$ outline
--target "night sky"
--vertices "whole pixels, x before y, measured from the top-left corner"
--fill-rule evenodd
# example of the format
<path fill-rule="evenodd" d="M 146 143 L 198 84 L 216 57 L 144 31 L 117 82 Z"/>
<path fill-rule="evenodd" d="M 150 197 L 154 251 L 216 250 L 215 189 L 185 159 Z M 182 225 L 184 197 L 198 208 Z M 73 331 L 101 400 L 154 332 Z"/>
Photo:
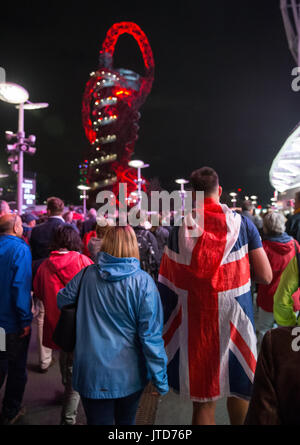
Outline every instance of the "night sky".
<path fill-rule="evenodd" d="M 188 177 L 193 169 L 206 165 L 215 168 L 219 174 L 221 184 L 228 193 L 241 187 L 244 194 L 259 196 L 259 204 L 267 203 L 274 192 L 269 181 L 269 171 L 273 160 L 289 133 L 300 120 L 299 93 L 293 92 L 291 70 L 297 65 L 289 51 L 278 0 L 232 0 L 167 2 L 163 0 L 159 1 L 122 2 L 102 0 L 98 2 L 39 2 L 37 6 L 16 6 L 15 2 L 1 6 L 0 31 L 0 65 L 6 69 L 7 81 L 19 83 L 29 91 L 31 102 L 49 102 L 49 109 L 25 112 L 25 128 L 27 135 L 32 133 L 37 136 L 37 153 L 32 157 L 26 155 L 25 170 L 37 172 L 37 187 L 41 202 L 49 196 L 58 195 L 67 202 L 79 203 L 77 187 L 79 180 L 78 166 L 89 148 L 81 122 L 81 104 L 83 92 L 90 73 L 98 68 L 98 54 L 107 31 L 113 23 L 121 21 L 135 21 L 143 30 L 149 39 L 155 58 L 155 78 L 152 90 L 141 110 L 139 138 L 135 147 L 135 156 L 152 165 L 144 173 L 147 178 L 158 177 L 163 187 L 170 190 L 178 187 L 173 180 L 179 177 Z M 133 69 L 143 75 L 143 62 L 137 45 L 132 37 L 122 36 L 117 44 L 114 66 Z M 0 101 L 0 172 L 8 172 L 4 130 L 17 130 L 17 112 L 12 105 Z"/>

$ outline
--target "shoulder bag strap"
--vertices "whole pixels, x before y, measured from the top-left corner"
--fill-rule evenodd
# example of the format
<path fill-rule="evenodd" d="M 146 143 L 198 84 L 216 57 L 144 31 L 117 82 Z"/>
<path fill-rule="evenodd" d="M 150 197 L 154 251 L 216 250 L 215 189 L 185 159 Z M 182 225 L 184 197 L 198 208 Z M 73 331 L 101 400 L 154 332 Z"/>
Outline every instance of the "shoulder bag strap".
<path fill-rule="evenodd" d="M 80 292 L 83 280 L 88 268 L 90 267 L 88 266 L 86 266 L 83 271 L 83 273 L 79 283 L 76 299 L 75 305 L 76 303 L 76 307 L 77 309 L 79 298 Z"/>
<path fill-rule="evenodd" d="M 294 245 L 295 253 L 296 258 L 298 267 L 298 274 L 300 274 L 300 253 L 298 251 L 297 246 L 295 240 L 293 240 Z M 300 285 L 300 275 L 299 277 L 299 283 Z M 297 286 L 300 287 L 299 285 Z"/>

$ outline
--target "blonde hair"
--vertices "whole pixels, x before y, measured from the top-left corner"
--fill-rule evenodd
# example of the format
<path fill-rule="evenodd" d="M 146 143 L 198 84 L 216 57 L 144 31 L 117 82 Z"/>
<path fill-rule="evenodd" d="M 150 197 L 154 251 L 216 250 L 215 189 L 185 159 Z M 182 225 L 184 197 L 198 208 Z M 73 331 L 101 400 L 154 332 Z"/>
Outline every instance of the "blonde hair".
<path fill-rule="evenodd" d="M 128 226 L 107 226 L 101 247 L 101 251 L 109 254 L 115 257 L 123 258 L 126 257 L 132 257 L 140 259 L 139 254 L 139 249 L 135 233 L 131 226 L 127 225 Z"/>

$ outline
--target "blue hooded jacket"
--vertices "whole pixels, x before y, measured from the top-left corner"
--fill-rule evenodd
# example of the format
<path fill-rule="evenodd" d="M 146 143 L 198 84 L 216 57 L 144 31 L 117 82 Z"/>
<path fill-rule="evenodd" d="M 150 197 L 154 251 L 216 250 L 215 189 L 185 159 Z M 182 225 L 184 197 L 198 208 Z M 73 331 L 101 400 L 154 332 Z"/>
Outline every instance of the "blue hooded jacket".
<path fill-rule="evenodd" d="M 31 303 L 32 271 L 32 259 L 30 250 L 27 244 L 21 239 L 12 235 L 0 235 L 0 327 L 4 329 L 6 333 L 17 333 L 21 332 L 23 328 L 30 325 L 32 320 Z"/>
<path fill-rule="evenodd" d="M 150 379 L 162 395 L 168 392 L 167 369 L 167 358 L 162 337 L 163 319 L 163 312 L 159 293 L 153 280 L 147 273 L 141 270 L 139 261 L 135 258 L 117 258 L 101 251 L 98 257 L 98 264 L 89 266 L 82 281 L 80 290 L 77 313 L 76 338 L 73 367 L 73 388 L 86 398 L 96 399 L 125 397 L 143 388 Z M 71 280 L 65 288 L 59 291 L 57 298 L 58 308 L 74 303 L 83 271 L 81 271 Z"/>

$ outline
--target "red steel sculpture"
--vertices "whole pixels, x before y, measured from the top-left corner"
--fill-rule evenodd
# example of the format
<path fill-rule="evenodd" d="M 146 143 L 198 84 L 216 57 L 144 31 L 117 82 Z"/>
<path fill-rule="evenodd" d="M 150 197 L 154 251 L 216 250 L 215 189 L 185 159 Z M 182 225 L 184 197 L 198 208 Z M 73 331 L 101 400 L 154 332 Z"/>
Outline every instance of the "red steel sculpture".
<path fill-rule="evenodd" d="M 110 189 L 118 196 L 118 182 L 127 182 L 127 195 L 136 190 L 136 169 L 128 167 L 128 163 L 134 151 L 134 144 L 138 137 L 138 121 L 140 117 L 139 109 L 146 99 L 151 90 L 154 77 L 154 57 L 148 39 L 139 26 L 131 22 L 121 22 L 113 25 L 108 31 L 100 52 L 99 67 L 97 71 L 90 74 L 90 78 L 87 82 L 83 98 L 82 114 L 83 124 L 86 136 L 90 143 L 92 149 L 81 167 L 81 182 L 91 186 L 91 193 L 94 197 L 102 189 Z M 113 58 L 116 44 L 119 37 L 126 33 L 134 37 L 141 51 L 145 67 L 145 76 L 140 75 L 131 70 L 113 67 Z"/>

